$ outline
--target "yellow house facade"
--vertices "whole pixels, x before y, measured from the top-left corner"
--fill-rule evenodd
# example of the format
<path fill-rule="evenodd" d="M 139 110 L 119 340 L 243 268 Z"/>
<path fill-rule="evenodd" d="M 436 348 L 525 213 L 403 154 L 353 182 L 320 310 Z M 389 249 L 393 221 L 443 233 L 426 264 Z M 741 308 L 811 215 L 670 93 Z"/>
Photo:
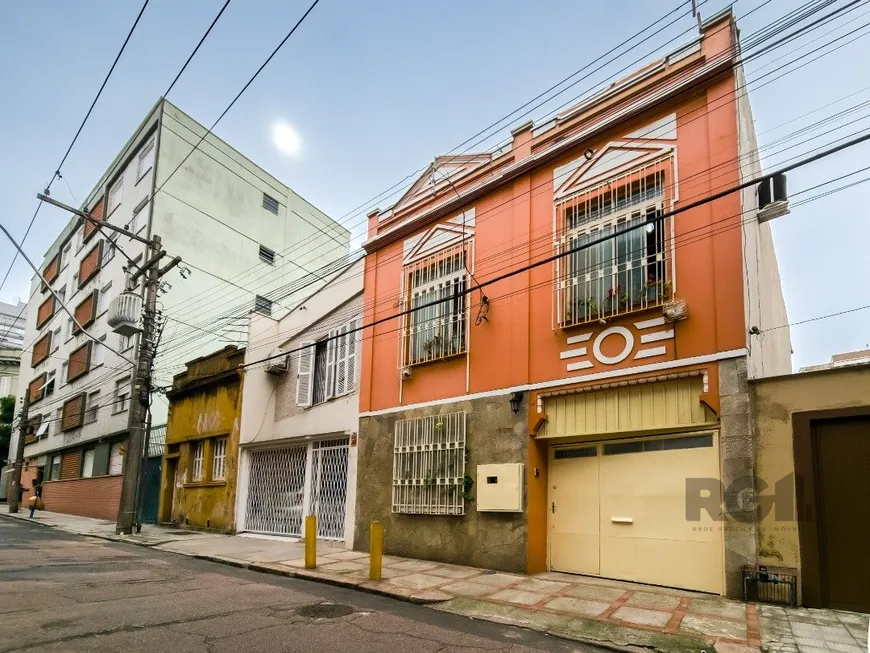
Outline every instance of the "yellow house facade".
<path fill-rule="evenodd" d="M 188 363 L 186 372 L 175 375 L 172 390 L 167 393 L 169 408 L 158 520 L 162 523 L 227 532 L 235 531 L 235 504 L 243 373 L 237 368 L 244 360 L 245 350 L 230 346 Z"/>

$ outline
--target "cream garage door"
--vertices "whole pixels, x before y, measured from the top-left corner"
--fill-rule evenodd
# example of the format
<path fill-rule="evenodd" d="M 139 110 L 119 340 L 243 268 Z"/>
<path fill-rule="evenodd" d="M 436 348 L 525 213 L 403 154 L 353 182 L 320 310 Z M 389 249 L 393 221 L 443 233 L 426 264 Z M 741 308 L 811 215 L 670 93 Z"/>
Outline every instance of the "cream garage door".
<path fill-rule="evenodd" d="M 551 448 L 549 473 L 550 487 L 550 569 L 718 593 L 722 591 L 722 523 L 702 511 L 702 520 L 698 522 L 686 520 L 686 478 L 719 478 L 717 437 L 714 433 L 616 441 Z"/>

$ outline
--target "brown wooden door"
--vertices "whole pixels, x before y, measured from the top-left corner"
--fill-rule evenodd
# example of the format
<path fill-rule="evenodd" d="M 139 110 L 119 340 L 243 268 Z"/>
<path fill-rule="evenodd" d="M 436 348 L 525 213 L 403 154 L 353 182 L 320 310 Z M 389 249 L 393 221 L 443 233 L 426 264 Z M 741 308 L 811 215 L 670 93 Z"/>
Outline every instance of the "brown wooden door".
<path fill-rule="evenodd" d="M 858 417 L 816 422 L 815 441 L 817 455 L 820 562 L 822 599 L 824 606 L 832 608 L 870 612 L 870 567 L 866 559 L 867 545 L 870 540 L 870 417 Z"/>

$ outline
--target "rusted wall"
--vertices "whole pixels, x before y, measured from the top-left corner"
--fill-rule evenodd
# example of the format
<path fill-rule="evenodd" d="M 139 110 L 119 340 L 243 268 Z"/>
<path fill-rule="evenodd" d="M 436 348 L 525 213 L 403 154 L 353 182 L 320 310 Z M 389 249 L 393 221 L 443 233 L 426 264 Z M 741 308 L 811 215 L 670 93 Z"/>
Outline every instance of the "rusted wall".
<path fill-rule="evenodd" d="M 233 370 L 244 358 L 236 355 L 239 350 L 228 348 L 207 357 L 188 363 L 188 373 L 176 376 L 173 391 L 169 393 L 170 401 L 166 441 L 167 456 L 176 456 L 176 462 L 164 465 L 160 513 L 162 521 L 168 517 L 175 524 L 228 532 L 235 530 L 235 503 L 242 382 L 240 373 Z M 216 438 L 227 437 L 225 469 L 223 479 L 212 479 L 213 445 Z M 194 480 L 191 473 L 194 447 L 199 440 L 205 443 L 202 480 Z M 174 472 L 174 478 L 168 478 Z"/>

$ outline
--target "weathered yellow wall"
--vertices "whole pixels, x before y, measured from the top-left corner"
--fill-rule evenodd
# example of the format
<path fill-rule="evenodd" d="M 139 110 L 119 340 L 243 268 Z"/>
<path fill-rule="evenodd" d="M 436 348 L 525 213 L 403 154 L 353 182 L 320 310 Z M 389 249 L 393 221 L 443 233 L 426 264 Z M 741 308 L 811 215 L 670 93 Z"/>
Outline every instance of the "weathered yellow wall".
<path fill-rule="evenodd" d="M 169 452 L 171 445 L 180 444 L 180 453 L 174 487 L 171 516 L 174 523 L 224 531 L 234 531 L 234 509 L 235 505 L 241 397 L 241 379 L 237 376 L 218 385 L 213 384 L 187 395 L 172 400 L 168 418 L 166 444 Z M 192 455 L 190 442 L 212 436 L 228 436 L 225 467 L 225 480 L 200 483 L 188 483 Z M 212 463 L 209 447 L 205 449 L 204 468 L 210 468 Z"/>
<path fill-rule="evenodd" d="M 756 477 L 769 485 L 760 495 L 773 496 L 775 483 L 794 472 L 792 414 L 796 412 L 814 411 L 870 405 L 870 366 L 863 366 L 797 374 L 760 380 L 751 382 L 757 431 Z M 779 521 L 772 510 L 762 518 L 759 527 L 759 563 L 800 568 L 800 557 L 798 525 L 796 521 Z"/>

